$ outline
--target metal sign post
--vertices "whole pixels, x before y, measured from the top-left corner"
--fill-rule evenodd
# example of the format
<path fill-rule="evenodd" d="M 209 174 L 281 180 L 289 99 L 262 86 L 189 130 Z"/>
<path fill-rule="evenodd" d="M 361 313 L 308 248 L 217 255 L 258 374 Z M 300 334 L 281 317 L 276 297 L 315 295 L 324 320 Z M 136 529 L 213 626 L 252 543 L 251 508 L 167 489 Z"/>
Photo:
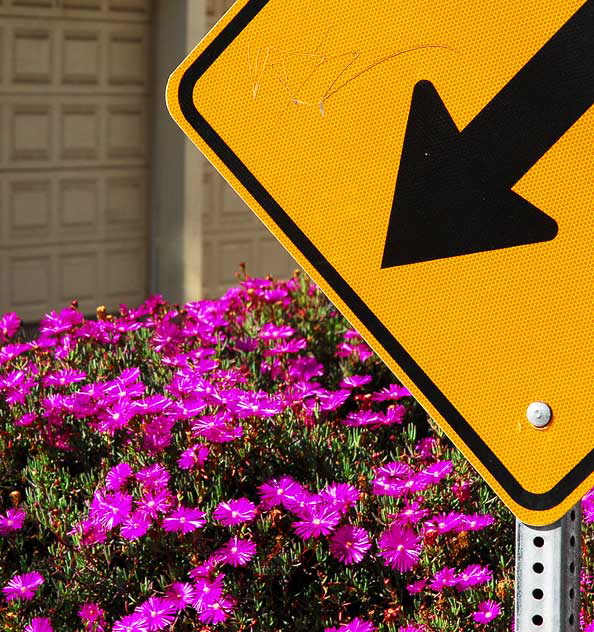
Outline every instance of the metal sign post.
<path fill-rule="evenodd" d="M 581 504 L 579 503 L 554 524 L 538 527 L 529 526 L 516 519 L 516 572 L 515 591 L 516 595 L 515 616 L 515 632 L 574 632 L 579 630 L 581 539 Z"/>

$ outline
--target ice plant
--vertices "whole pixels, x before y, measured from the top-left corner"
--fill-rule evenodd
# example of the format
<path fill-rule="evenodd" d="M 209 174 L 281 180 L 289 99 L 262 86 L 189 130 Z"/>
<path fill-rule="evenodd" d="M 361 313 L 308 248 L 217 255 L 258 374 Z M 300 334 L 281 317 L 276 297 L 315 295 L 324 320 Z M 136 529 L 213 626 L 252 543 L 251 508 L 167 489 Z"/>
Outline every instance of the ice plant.
<path fill-rule="evenodd" d="M 401 528 L 397 526 L 392 526 L 380 536 L 378 544 L 380 549 L 379 553 L 384 559 L 384 563 L 388 566 L 401 572 L 409 570 L 414 567 L 418 561 L 421 549 L 421 542 L 419 537 L 411 530 L 407 528 Z"/>
<path fill-rule="evenodd" d="M 500 615 L 501 611 L 501 605 L 491 599 L 486 601 L 482 602 L 478 605 L 478 610 L 471 615 L 475 623 L 488 624 Z"/>
<path fill-rule="evenodd" d="M 15 599 L 32 599 L 38 589 L 44 582 L 44 577 L 38 572 L 34 571 L 14 576 L 2 590 L 5 596 L 7 601 Z"/>
<path fill-rule="evenodd" d="M 366 531 L 362 528 L 351 525 L 343 525 L 336 530 L 330 538 L 330 550 L 333 556 L 343 563 L 348 565 L 357 563 L 361 561 L 371 546 L 371 542 Z"/>
<path fill-rule="evenodd" d="M 220 503 L 215 510 L 213 514 L 214 518 L 226 526 L 235 525 L 252 520 L 256 514 L 256 506 L 246 498 L 239 498 L 241 499 L 232 500 Z"/>
<path fill-rule="evenodd" d="M 15 313 L 0 317 L 0 588 L 0 630 L 138 632 L 219 628 L 231 632 L 254 630 L 317 630 L 430 632 L 464 619 L 476 628 L 472 613 L 486 615 L 476 604 L 501 603 L 496 625 L 509 628 L 513 585 L 507 560 L 512 556 L 510 516 L 444 437 L 426 419 L 413 400 L 317 288 L 300 273 L 284 281 L 243 277 L 220 298 L 171 305 L 157 295 L 136 306 L 106 306 L 89 320 L 73 305 L 47 313 L 34 340 L 17 338 L 20 321 Z M 585 595 L 593 591 L 594 557 L 586 552 L 582 585 Z M 584 628 L 594 619 L 594 606 L 584 597 L 582 619 Z M 584 500 L 586 531 L 594 514 L 592 495 Z"/>

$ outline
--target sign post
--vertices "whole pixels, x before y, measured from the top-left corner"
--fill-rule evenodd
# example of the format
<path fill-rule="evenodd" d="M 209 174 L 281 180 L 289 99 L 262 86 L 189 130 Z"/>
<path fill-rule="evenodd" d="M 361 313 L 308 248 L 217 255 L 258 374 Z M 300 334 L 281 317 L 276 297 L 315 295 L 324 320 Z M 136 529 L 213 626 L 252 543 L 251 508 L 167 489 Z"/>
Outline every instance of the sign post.
<path fill-rule="evenodd" d="M 577 624 L 579 585 L 579 500 L 594 484 L 594 436 L 588 415 L 594 378 L 592 317 L 594 232 L 592 225 L 594 135 L 594 0 L 524 0 L 520 3 L 400 0 L 357 1 L 333 0 L 239 0 L 171 76 L 167 90 L 168 108 L 179 125 L 436 421 L 518 519 L 518 631 L 567 631 Z"/>
<path fill-rule="evenodd" d="M 515 628 L 516 632 L 573 632 L 579 630 L 580 592 L 581 528 L 581 506 L 579 503 L 554 524 L 541 527 L 531 527 L 516 520 L 516 539 Z"/>

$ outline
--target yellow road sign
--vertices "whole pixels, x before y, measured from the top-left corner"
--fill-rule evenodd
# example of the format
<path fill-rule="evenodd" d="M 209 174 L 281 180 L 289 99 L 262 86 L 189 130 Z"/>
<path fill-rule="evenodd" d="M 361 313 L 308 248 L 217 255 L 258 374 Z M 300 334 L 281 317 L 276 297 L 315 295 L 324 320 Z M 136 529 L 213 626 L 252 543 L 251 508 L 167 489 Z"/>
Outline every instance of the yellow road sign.
<path fill-rule="evenodd" d="M 172 75 L 167 90 L 168 107 L 176 121 L 443 428 L 514 513 L 527 524 L 553 523 L 594 484 L 594 425 L 591 390 L 594 379 L 592 320 L 594 315 L 594 176 L 594 0 L 524 0 L 520 2 L 439 0 L 369 0 L 358 2 L 339 0 L 239 0 Z M 551 423 L 539 430 L 526 419 L 527 406 L 536 401 L 546 402 L 554 412 Z"/>

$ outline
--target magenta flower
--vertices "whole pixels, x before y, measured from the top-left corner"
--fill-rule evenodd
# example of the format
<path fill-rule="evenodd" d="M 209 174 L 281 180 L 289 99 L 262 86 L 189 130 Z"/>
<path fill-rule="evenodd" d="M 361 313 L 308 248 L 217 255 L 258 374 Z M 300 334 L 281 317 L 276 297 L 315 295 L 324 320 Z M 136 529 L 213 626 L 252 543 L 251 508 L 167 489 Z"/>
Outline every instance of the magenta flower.
<path fill-rule="evenodd" d="M 127 540 L 135 540 L 146 534 L 152 523 L 150 517 L 141 511 L 135 511 L 127 518 L 123 522 L 120 529 L 120 535 Z"/>
<path fill-rule="evenodd" d="M 280 326 L 270 323 L 269 323 L 262 326 L 258 335 L 261 340 L 267 341 L 285 339 L 289 338 L 295 334 L 295 330 L 291 326 L 280 325 Z"/>
<path fill-rule="evenodd" d="M 5 595 L 7 601 L 15 599 L 30 599 L 34 597 L 36 591 L 44 582 L 44 577 L 38 572 L 35 571 L 19 575 L 15 575 L 2 590 Z"/>
<path fill-rule="evenodd" d="M 395 524 L 399 524 L 403 525 L 408 524 L 415 524 L 428 515 L 429 510 L 422 508 L 418 499 L 411 502 L 405 502 L 405 504 L 401 511 L 397 514 L 390 514 L 390 516 L 393 520 Z"/>
<path fill-rule="evenodd" d="M 90 517 L 96 519 L 105 529 L 109 530 L 123 523 L 130 513 L 132 505 L 132 496 L 121 492 L 116 492 L 108 494 L 104 494 L 100 491 L 95 493 L 94 497 L 91 503 Z"/>
<path fill-rule="evenodd" d="M 106 489 L 113 491 L 119 491 L 129 478 L 132 476 L 133 472 L 131 466 L 127 463 L 122 463 L 111 468 L 106 477 Z"/>
<path fill-rule="evenodd" d="M 333 628 L 325 628 L 324 632 L 376 632 L 377 629 L 375 625 L 370 622 L 367 622 L 357 617 L 349 623 L 345 623 Z"/>
<path fill-rule="evenodd" d="M 407 528 L 402 528 L 398 526 L 392 526 L 381 535 L 378 542 L 380 549 L 380 554 L 384 559 L 384 563 L 393 569 L 396 569 L 402 572 L 412 569 L 418 561 L 421 550 L 421 544 L 420 540 L 413 531 Z"/>
<path fill-rule="evenodd" d="M 6 514 L 6 516 L 0 516 L 0 535 L 6 535 L 11 532 L 22 528 L 26 515 L 26 511 L 23 509 L 9 509 Z"/>
<path fill-rule="evenodd" d="M 172 624 L 175 618 L 176 607 L 172 602 L 165 598 L 151 597 L 149 599 L 136 608 L 135 612 L 139 614 L 145 619 L 149 632 L 161 630 Z"/>
<path fill-rule="evenodd" d="M 345 378 L 340 382 L 339 386 L 343 388 L 355 388 L 363 386 L 371 382 L 373 378 L 371 375 L 354 375 Z"/>
<path fill-rule="evenodd" d="M 231 613 L 234 603 L 229 597 L 221 596 L 215 600 L 207 602 L 199 613 L 199 620 L 208 624 L 217 624 L 226 620 Z"/>
<path fill-rule="evenodd" d="M 300 517 L 305 516 L 308 509 L 320 505 L 322 498 L 317 494 L 315 494 L 300 486 L 298 490 L 291 496 L 286 496 L 283 502 L 283 506 L 288 510 Z"/>
<path fill-rule="evenodd" d="M 259 486 L 259 490 L 264 508 L 269 509 L 283 503 L 286 497 L 294 497 L 295 494 L 302 489 L 301 485 L 290 477 L 286 476 L 279 479 L 273 479 Z"/>
<path fill-rule="evenodd" d="M 138 471 L 135 476 L 136 480 L 142 483 L 147 490 L 159 491 L 167 487 L 170 477 L 169 472 L 162 466 L 158 464 L 154 464 Z"/>
<path fill-rule="evenodd" d="M 101 608 L 98 604 L 91 602 L 82 605 L 78 613 L 78 615 L 84 622 L 91 623 L 103 618 L 105 614 L 105 610 Z"/>
<path fill-rule="evenodd" d="M 468 566 L 458 574 L 456 587 L 460 592 L 474 586 L 489 582 L 493 579 L 492 572 L 487 567 L 476 564 L 472 564 Z"/>
<path fill-rule="evenodd" d="M 434 463 L 421 472 L 420 475 L 429 485 L 438 483 L 444 478 L 453 470 L 453 462 L 447 460 Z"/>
<path fill-rule="evenodd" d="M 17 313 L 13 312 L 9 312 L 4 314 L 0 319 L 0 343 L 4 343 L 16 333 L 20 327 L 21 321 Z"/>
<path fill-rule="evenodd" d="M 177 462 L 180 469 L 189 469 L 203 466 L 207 459 L 209 452 L 209 448 L 206 444 L 198 443 L 183 452 Z"/>
<path fill-rule="evenodd" d="M 424 525 L 424 531 L 428 534 L 444 534 L 450 532 L 464 530 L 460 528 L 462 524 L 462 514 L 455 512 L 451 512 L 447 514 L 440 514 L 425 522 Z"/>
<path fill-rule="evenodd" d="M 397 400 L 403 397 L 407 397 L 411 395 L 410 391 L 406 387 L 396 384 L 392 384 L 385 388 L 379 392 L 374 394 L 371 398 L 375 401 Z"/>
<path fill-rule="evenodd" d="M 321 535 L 327 535 L 332 532 L 339 522 L 341 518 L 340 514 L 333 508 L 322 504 L 317 504 L 305 508 L 300 514 L 301 520 L 293 523 L 293 527 L 295 531 L 301 538 L 305 540 L 313 537 L 317 538 Z"/>
<path fill-rule="evenodd" d="M 489 623 L 500 615 L 501 611 L 501 605 L 491 599 L 483 602 L 478 605 L 478 611 L 474 612 L 472 615 L 474 622 L 484 624 Z"/>
<path fill-rule="evenodd" d="M 351 412 L 346 415 L 345 419 L 341 421 L 342 425 L 349 427 L 358 427 L 380 425 L 385 422 L 385 416 L 383 413 L 369 410 L 358 410 L 360 411 Z"/>
<path fill-rule="evenodd" d="M 460 524 L 457 529 L 459 531 L 479 531 L 494 523 L 494 517 L 489 514 L 478 514 L 466 515 L 462 514 L 460 517 Z"/>
<path fill-rule="evenodd" d="M 217 507 L 213 513 L 213 517 L 225 526 L 229 526 L 238 524 L 252 520 L 256 514 L 256 506 L 246 498 L 235 499 L 227 502 L 221 502 Z"/>
<path fill-rule="evenodd" d="M 139 613 L 136 612 L 123 617 L 114 623 L 113 632 L 149 632 L 148 624 L 145 618 Z"/>
<path fill-rule="evenodd" d="M 250 540 L 242 539 L 233 536 L 226 544 L 215 553 L 215 557 L 222 563 L 227 563 L 235 567 L 246 565 L 256 553 L 256 544 Z"/>
<path fill-rule="evenodd" d="M 427 579 L 421 579 L 416 581 L 415 581 L 410 584 L 406 585 L 406 588 L 409 594 L 417 594 L 422 592 L 425 588 L 427 583 Z"/>
<path fill-rule="evenodd" d="M 179 507 L 172 512 L 163 522 L 163 529 L 166 531 L 177 531 L 183 533 L 188 533 L 200 528 L 206 524 L 204 512 L 196 508 L 195 509 L 183 507 Z"/>
<path fill-rule="evenodd" d="M 102 527 L 94 516 L 89 519 L 80 521 L 81 522 L 75 524 L 72 529 L 67 533 L 70 535 L 76 535 L 80 537 L 80 541 L 83 546 L 89 546 L 106 541 L 107 536 L 107 532 L 103 526 Z"/>
<path fill-rule="evenodd" d="M 333 483 L 324 488 L 320 493 L 320 497 L 324 500 L 325 504 L 333 508 L 343 516 L 349 508 L 356 505 L 359 499 L 359 491 L 352 485 L 345 483 Z"/>
<path fill-rule="evenodd" d="M 148 492 L 145 496 L 138 501 L 136 500 L 137 510 L 143 513 L 148 517 L 157 518 L 159 513 L 167 513 L 171 507 L 172 499 L 171 493 L 164 489 Z"/>
<path fill-rule="evenodd" d="M 181 610 L 195 602 L 196 597 L 196 593 L 193 585 L 186 582 L 175 582 L 166 589 L 166 599 L 170 601 L 177 611 Z"/>
<path fill-rule="evenodd" d="M 87 378 L 87 374 L 83 371 L 71 369 L 63 369 L 49 374 L 44 377 L 42 381 L 43 385 L 47 387 L 59 387 L 68 386 L 83 381 Z"/>
<path fill-rule="evenodd" d="M 14 426 L 24 427 L 32 425 L 37 419 L 37 415 L 33 412 L 29 412 L 23 414 L 15 419 L 14 422 Z"/>
<path fill-rule="evenodd" d="M 223 583 L 224 575 L 220 574 L 212 581 L 204 577 L 198 578 L 194 586 L 195 598 L 191 605 L 200 613 L 205 608 L 207 604 L 217 601 L 222 596 L 223 590 Z M 190 576 L 192 576 L 192 571 L 190 571 Z"/>
<path fill-rule="evenodd" d="M 30 624 L 25 627 L 24 632 L 53 632 L 53 628 L 49 619 L 44 617 L 36 617 L 32 619 Z"/>
<path fill-rule="evenodd" d="M 435 573 L 429 585 L 430 589 L 437 592 L 441 592 L 445 588 L 457 585 L 458 579 L 455 568 L 445 567 Z"/>
<path fill-rule="evenodd" d="M 351 525 L 345 525 L 338 528 L 332 535 L 329 542 L 330 550 L 331 554 L 338 560 L 347 565 L 360 562 L 363 558 L 371 546 L 367 532 L 362 528 Z"/>

